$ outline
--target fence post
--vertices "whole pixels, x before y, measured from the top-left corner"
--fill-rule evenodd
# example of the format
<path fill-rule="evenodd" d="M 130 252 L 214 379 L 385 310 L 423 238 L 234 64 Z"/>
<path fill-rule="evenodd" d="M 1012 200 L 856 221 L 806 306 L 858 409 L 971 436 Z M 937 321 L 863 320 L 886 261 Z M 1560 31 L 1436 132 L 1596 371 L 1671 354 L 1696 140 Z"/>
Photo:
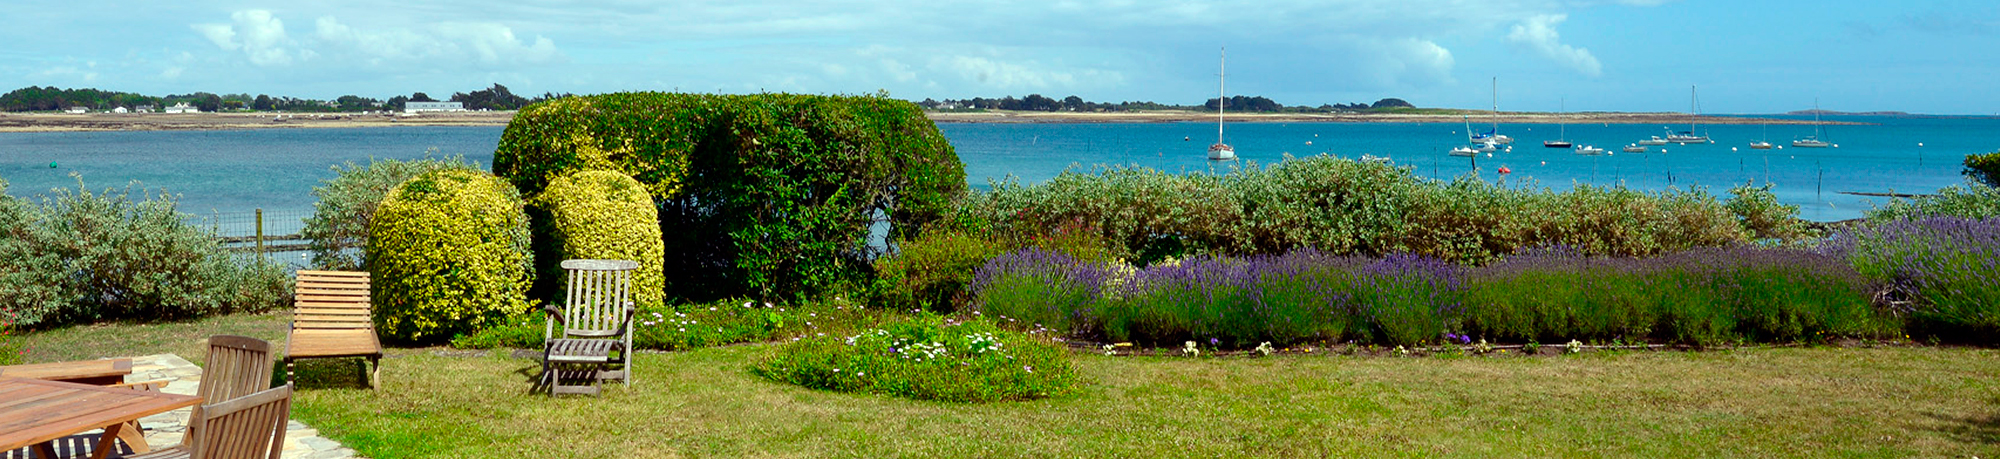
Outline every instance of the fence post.
<path fill-rule="evenodd" d="M 260 263 L 265 259 L 265 245 L 264 236 L 263 213 L 261 207 L 255 210 L 255 231 L 256 249 Z"/>

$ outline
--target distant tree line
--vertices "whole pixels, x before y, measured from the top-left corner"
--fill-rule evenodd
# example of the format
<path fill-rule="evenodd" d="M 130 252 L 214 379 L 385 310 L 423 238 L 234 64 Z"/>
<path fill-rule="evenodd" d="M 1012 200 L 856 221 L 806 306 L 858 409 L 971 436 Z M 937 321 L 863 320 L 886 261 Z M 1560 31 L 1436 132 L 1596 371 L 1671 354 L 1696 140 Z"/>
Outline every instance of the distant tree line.
<path fill-rule="evenodd" d="M 928 98 L 916 103 L 927 109 L 944 111 L 965 110 L 1068 111 L 1109 112 L 1147 110 L 1191 110 L 1196 109 L 1215 110 L 1222 99 L 1210 98 L 1201 106 L 1170 105 L 1147 101 L 1130 101 L 1114 103 L 1085 101 L 1078 96 L 1072 95 L 1059 100 L 1036 94 L 1031 94 L 1020 98 L 1009 96 L 995 99 L 979 97 L 961 100 L 947 99 L 941 101 Z M 1324 104 L 1317 106 L 1285 106 L 1265 97 L 1237 95 L 1228 99 L 1227 108 L 1231 110 L 1254 112 L 1320 112 L 1324 113 L 1362 111 L 1376 109 L 1406 107 L 1415 108 L 1412 104 L 1398 98 L 1385 98 L 1374 103 Z"/>
<path fill-rule="evenodd" d="M 396 96 L 385 100 L 345 94 L 332 100 L 319 100 L 267 95 L 196 93 L 158 96 L 84 88 L 73 89 L 29 86 L 0 95 L 0 111 L 13 112 L 36 111 L 57 111 L 78 107 L 99 111 L 122 107 L 129 109 L 151 106 L 156 110 L 182 102 L 205 112 L 240 110 L 302 112 L 356 112 L 380 110 L 402 110 L 407 101 L 433 102 L 437 101 L 421 91 L 409 96 Z M 572 95 L 551 93 L 531 98 L 515 95 L 504 86 L 496 83 L 490 88 L 464 93 L 454 93 L 449 101 L 461 102 L 467 110 L 513 110 L 542 101 Z"/>

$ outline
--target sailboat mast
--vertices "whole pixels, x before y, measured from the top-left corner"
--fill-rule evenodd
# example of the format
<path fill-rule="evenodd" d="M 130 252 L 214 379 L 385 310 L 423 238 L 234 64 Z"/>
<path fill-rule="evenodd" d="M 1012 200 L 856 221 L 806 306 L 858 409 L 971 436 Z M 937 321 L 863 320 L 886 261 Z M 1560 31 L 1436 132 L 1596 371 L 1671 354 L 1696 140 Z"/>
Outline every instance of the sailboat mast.
<path fill-rule="evenodd" d="M 1559 140 L 1566 140 L 1566 98 L 1559 99 L 1559 107 L 1562 113 L 1559 116 L 1560 129 Z"/>
<path fill-rule="evenodd" d="M 1227 101 L 1226 90 L 1226 47 L 1223 46 L 1219 65 L 1218 102 L 1218 139 L 1217 144 L 1223 144 L 1223 126 L 1224 122 L 1223 113 Z"/>
<path fill-rule="evenodd" d="M 1695 135 L 1696 123 L 1696 119 L 1698 116 L 1698 92 L 1695 85 L 1691 85 L 1691 111 L 1689 136 Z"/>
<path fill-rule="evenodd" d="M 1497 101 L 1497 77 L 1492 77 L 1492 100 L 1493 106 L 1492 127 L 1492 131 L 1488 134 L 1491 136 L 1497 136 L 1497 120 L 1498 116 Z"/>

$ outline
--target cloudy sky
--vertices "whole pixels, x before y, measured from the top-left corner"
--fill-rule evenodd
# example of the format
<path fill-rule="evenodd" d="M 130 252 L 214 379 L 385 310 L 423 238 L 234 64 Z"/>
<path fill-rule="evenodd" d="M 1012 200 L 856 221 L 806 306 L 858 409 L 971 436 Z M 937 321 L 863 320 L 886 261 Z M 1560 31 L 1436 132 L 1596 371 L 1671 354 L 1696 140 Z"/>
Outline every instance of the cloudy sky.
<path fill-rule="evenodd" d="M 1703 113 L 1767 113 L 1810 108 L 1815 98 L 1829 110 L 1980 114 L 2000 111 L 2000 1 L 1431 0 L 1089 1 L 730 0 L 714 1 L 299 0 L 294 2 L 9 0 L 0 42 L 0 91 L 26 86 L 91 87 L 156 95 L 196 92 L 268 94 L 323 99 L 349 94 L 380 98 L 420 91 L 436 96 L 505 84 L 517 94 L 646 90 L 713 92 L 888 93 L 909 100 L 1037 94 L 1101 101 L 1143 100 L 1192 105 L 1213 96 L 1218 49 L 1228 47 L 1231 94 L 1262 95 L 1288 105 L 1359 102 L 1398 96 L 1422 106 L 1475 108 L 1490 105 L 1490 83 L 1497 77 L 1503 110 L 1570 110 L 1686 111 L 1691 84 L 1700 86 Z"/>

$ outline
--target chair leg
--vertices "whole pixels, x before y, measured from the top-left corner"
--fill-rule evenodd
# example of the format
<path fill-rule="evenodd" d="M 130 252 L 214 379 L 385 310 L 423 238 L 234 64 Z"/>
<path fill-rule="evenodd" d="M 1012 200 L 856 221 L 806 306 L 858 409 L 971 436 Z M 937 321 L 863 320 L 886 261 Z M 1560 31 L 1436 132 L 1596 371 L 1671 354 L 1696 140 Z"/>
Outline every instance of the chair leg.
<path fill-rule="evenodd" d="M 379 389 L 380 385 L 379 375 L 381 367 L 380 361 L 380 357 L 370 357 L 369 361 L 372 365 L 372 369 L 369 376 L 369 384 L 371 389 Z"/>
<path fill-rule="evenodd" d="M 291 356 L 287 356 L 284 360 L 286 369 L 286 383 L 290 384 L 294 383 L 295 377 L 295 365 L 294 360 Z"/>

